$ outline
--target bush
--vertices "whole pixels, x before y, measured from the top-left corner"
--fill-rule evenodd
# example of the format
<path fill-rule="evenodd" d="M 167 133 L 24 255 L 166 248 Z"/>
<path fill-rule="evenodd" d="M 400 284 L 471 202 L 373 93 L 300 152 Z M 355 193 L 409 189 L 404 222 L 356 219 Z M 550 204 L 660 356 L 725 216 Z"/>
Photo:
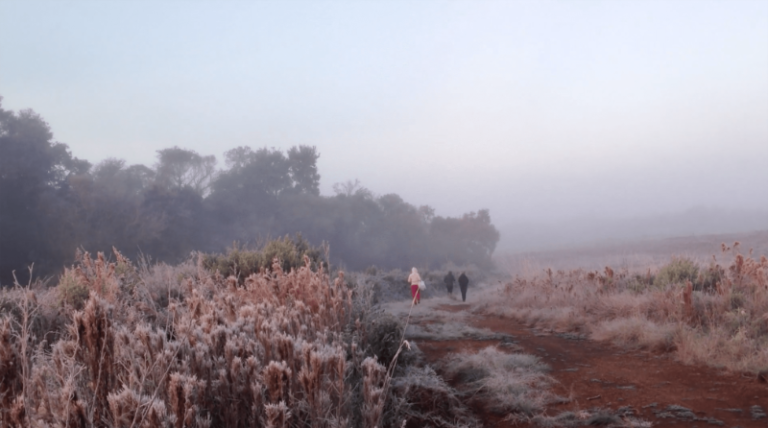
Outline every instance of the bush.
<path fill-rule="evenodd" d="M 550 368 L 535 356 L 526 354 L 508 354 L 493 346 L 489 346 L 474 354 L 465 352 L 450 355 L 445 358 L 443 364 L 446 379 L 460 383 L 459 391 L 467 397 L 470 404 L 481 405 L 491 412 L 506 415 L 508 421 L 523 421 L 543 412 L 547 405 L 559 399 L 550 391 L 554 380 L 546 374 Z"/>
<path fill-rule="evenodd" d="M 719 265 L 712 263 L 705 271 L 701 272 L 693 288 L 698 291 L 712 291 L 716 290 L 717 284 L 722 281 L 724 272 Z"/>
<path fill-rule="evenodd" d="M 0 313 L 0 426 L 29 426 L 29 419 L 42 426 L 224 426 L 236 428 L 249 426 L 318 427 L 344 426 L 356 409 L 350 405 L 354 388 L 349 373 L 359 370 L 365 356 L 349 340 L 359 334 L 349 316 L 353 293 L 342 280 L 333 281 L 323 269 L 313 272 L 307 267 L 278 276 L 267 272 L 249 277 L 242 288 L 229 287 L 226 279 L 200 268 L 195 275 L 189 276 L 190 263 L 176 270 L 160 266 L 159 273 L 143 272 L 129 295 L 119 282 L 137 272 L 132 266 L 106 262 L 100 253 L 94 261 L 86 253 L 75 267 L 66 270 L 56 289 L 40 290 L 40 297 L 28 287 L 0 291 L 0 308 L 8 307 L 9 314 Z M 166 288 L 169 299 L 164 309 L 151 300 L 147 279 L 162 281 L 151 288 Z M 65 298 L 66 323 L 59 329 L 52 330 L 58 309 L 49 307 L 61 304 L 50 297 Z M 183 286 L 188 291 L 183 301 L 174 297 L 179 275 L 186 277 Z M 12 319 L 13 311 L 34 315 L 29 321 Z M 389 397 L 372 397 L 372 404 L 383 403 Z M 31 370 L 17 370 L 23 361 Z M 86 290 L 90 293 L 84 303 L 80 298 Z M 10 368 L 12 376 L 3 376 L 4 368 Z M 82 310 L 72 311 L 72 306 L 82 306 Z"/>
<path fill-rule="evenodd" d="M 400 345 L 400 341 L 403 336 L 403 325 L 398 320 L 391 316 L 387 315 L 382 315 L 377 319 L 373 319 L 367 327 L 365 342 L 369 347 L 369 354 L 377 357 L 378 361 L 387 366 L 393 359 Z"/>
<path fill-rule="evenodd" d="M 74 270 L 66 269 L 59 281 L 59 283 L 56 288 L 59 296 L 59 301 L 62 306 L 70 306 L 77 310 L 82 310 L 86 301 L 89 299 L 89 288 L 79 280 Z"/>
<path fill-rule="evenodd" d="M 385 419 L 385 426 L 398 426 L 400 421 L 408 421 L 404 424 L 405 428 L 430 426 L 451 428 L 458 427 L 481 426 L 479 422 L 469 411 L 456 390 L 449 385 L 429 366 L 408 366 L 402 376 L 393 379 L 393 386 L 398 397 L 403 397 L 404 405 L 396 412 L 392 412 L 391 417 Z"/>
<path fill-rule="evenodd" d="M 679 284 L 688 281 L 697 282 L 699 267 L 695 262 L 687 258 L 673 257 L 671 261 L 660 269 L 654 280 L 654 285 L 661 287 L 672 284 Z"/>
<path fill-rule="evenodd" d="M 226 254 L 206 254 L 203 258 L 203 265 L 209 270 L 214 272 L 218 270 L 223 277 L 236 276 L 240 285 L 249 276 L 271 268 L 274 258 L 279 259 L 284 272 L 288 272 L 292 269 L 297 269 L 304 266 L 303 256 L 307 255 L 310 259 L 313 270 L 317 269 L 321 261 L 321 250 L 311 245 L 298 233 L 293 239 L 288 236 L 269 241 L 260 250 L 251 250 L 241 247 L 236 243 L 230 248 Z"/>

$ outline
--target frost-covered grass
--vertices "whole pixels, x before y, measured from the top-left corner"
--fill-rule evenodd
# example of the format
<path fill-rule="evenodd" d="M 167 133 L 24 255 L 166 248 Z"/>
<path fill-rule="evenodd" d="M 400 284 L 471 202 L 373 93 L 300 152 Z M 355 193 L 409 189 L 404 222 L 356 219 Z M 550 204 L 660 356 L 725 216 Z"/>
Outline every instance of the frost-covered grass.
<path fill-rule="evenodd" d="M 370 310 L 371 294 L 350 284 L 341 271 L 336 279 L 321 268 L 310 269 L 311 262 L 285 273 L 277 259 L 270 269 L 243 278 L 225 277 L 191 261 L 178 266 L 134 264 L 115 251 L 116 262 L 83 253 L 77 265 L 65 272 L 57 288 L 18 288 L 0 294 L 0 426 L 7 426 L 234 427 L 367 427 L 400 424 L 410 404 L 402 389 L 386 387 L 400 376 L 387 368 L 391 362 L 378 360 L 370 329 L 380 314 Z M 402 349 L 401 361 L 415 361 L 411 350 Z M 384 326 L 395 333 L 403 332 L 396 322 Z"/>
<path fill-rule="evenodd" d="M 549 367 L 532 354 L 506 353 L 493 346 L 489 346 L 476 353 L 462 352 L 448 355 L 441 366 L 446 377 L 460 385 L 459 389 L 468 400 L 481 403 L 493 412 L 505 414 L 509 420 L 518 421 L 528 420 L 543 411 L 547 405 L 559 399 L 550 391 L 554 380 L 548 375 Z"/>
<path fill-rule="evenodd" d="M 517 276 L 497 292 L 485 294 L 480 310 L 486 313 L 516 318 L 528 324 L 560 331 L 576 331 L 588 334 L 594 339 L 614 342 L 621 345 L 665 351 L 673 351 L 680 360 L 689 363 L 700 363 L 741 371 L 759 372 L 768 368 L 768 257 L 740 254 L 738 242 L 732 247 L 723 246 L 723 257 L 730 261 L 722 265 L 714 258 L 709 265 L 701 266 L 688 260 L 673 258 L 668 265 L 634 272 L 624 269 L 616 271 L 607 266 L 601 271 L 554 271 L 548 269 L 537 275 Z"/>
<path fill-rule="evenodd" d="M 428 324 L 414 325 L 410 325 L 406 331 L 406 338 L 412 340 L 432 340 L 436 341 L 455 340 L 479 340 L 498 339 L 503 337 L 486 328 L 479 329 L 464 323 L 453 321 L 447 322 L 439 322 Z"/>

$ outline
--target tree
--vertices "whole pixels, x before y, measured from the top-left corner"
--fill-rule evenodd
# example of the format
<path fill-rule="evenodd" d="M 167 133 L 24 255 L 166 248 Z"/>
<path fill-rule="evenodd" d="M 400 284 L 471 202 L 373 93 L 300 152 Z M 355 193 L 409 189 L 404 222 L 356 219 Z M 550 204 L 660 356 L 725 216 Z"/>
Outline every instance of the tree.
<path fill-rule="evenodd" d="M 55 232 L 66 248 L 82 247 L 94 252 L 99 251 L 108 252 L 114 246 L 129 254 L 141 247 L 151 250 L 146 244 L 158 234 L 157 229 L 152 222 L 142 216 L 141 208 L 146 194 L 151 189 L 154 171 L 142 165 L 125 166 L 125 161 L 118 159 L 108 159 L 96 165 L 92 170 L 91 174 L 74 176 L 68 181 L 68 189 L 60 195 L 67 203 L 59 208 L 59 217 L 67 223 L 67 227 Z M 192 188 L 183 188 L 193 192 Z M 68 230 L 70 236 L 64 236 Z"/>
<path fill-rule="evenodd" d="M 276 149 L 263 148 L 255 151 L 248 147 L 243 146 L 231 150 L 225 153 L 225 162 L 229 169 L 221 172 L 213 184 L 211 194 L 205 201 L 211 215 L 210 222 L 215 230 L 215 241 L 221 245 L 228 245 L 234 240 L 249 242 L 277 232 L 280 221 L 276 217 L 279 211 L 279 199 L 295 193 L 289 160 L 282 152 Z"/>
<path fill-rule="evenodd" d="M 473 263 L 481 267 L 490 267 L 492 263 L 492 255 L 500 237 L 498 230 L 492 225 L 489 211 L 486 209 L 465 214 L 460 218 L 446 218 L 438 216 L 433 219 L 430 226 L 430 239 L 432 251 L 433 263 L 437 264 L 452 261 L 458 263 Z"/>
<path fill-rule="evenodd" d="M 52 195 L 64 187 L 69 176 L 86 172 L 91 167 L 88 163 L 71 156 L 67 145 L 53 141 L 53 136 L 49 126 L 40 116 L 31 110 L 23 110 L 17 113 L 3 109 L 0 96 L 0 282 L 7 283 L 12 280 L 11 271 L 16 269 L 22 275 L 26 266 L 34 262 L 45 265 L 53 264 L 50 244 L 45 233 L 53 224 L 58 224 L 57 218 L 43 204 L 52 200 Z"/>
<path fill-rule="evenodd" d="M 319 196 L 319 185 L 320 175 L 317 168 L 317 162 L 319 155 L 315 147 L 303 146 L 299 146 L 288 149 L 288 160 L 289 172 L 292 182 L 292 189 L 293 193 L 306 194 Z"/>
<path fill-rule="evenodd" d="M 178 189 L 189 187 L 202 196 L 206 196 L 209 192 L 211 184 L 215 178 L 216 168 L 216 156 L 202 156 L 195 151 L 175 147 L 157 151 L 159 160 L 156 169 L 156 177 L 158 184 L 170 189 Z"/>
<path fill-rule="evenodd" d="M 196 250 L 205 250 L 207 234 L 211 234 L 203 222 L 202 217 L 205 213 L 202 197 L 191 187 L 168 189 L 158 186 L 153 186 L 145 194 L 140 207 L 138 216 L 141 226 L 141 239 L 140 244 L 143 250 L 148 252 L 158 259 L 171 262 L 178 261 Z"/>
<path fill-rule="evenodd" d="M 341 196 L 342 197 L 346 196 L 347 197 L 359 195 L 365 198 L 373 199 L 373 193 L 368 189 L 362 186 L 362 185 L 358 179 L 353 180 L 355 181 L 349 180 L 342 182 L 333 184 L 332 188 L 337 197 Z"/>

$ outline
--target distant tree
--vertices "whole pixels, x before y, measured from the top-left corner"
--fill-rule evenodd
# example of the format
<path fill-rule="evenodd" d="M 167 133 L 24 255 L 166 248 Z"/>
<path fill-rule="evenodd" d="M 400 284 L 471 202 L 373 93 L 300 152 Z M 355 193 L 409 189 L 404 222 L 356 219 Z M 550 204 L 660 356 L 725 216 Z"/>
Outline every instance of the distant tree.
<path fill-rule="evenodd" d="M 150 188 L 156 177 L 156 172 L 147 166 L 139 164 L 128 166 L 122 173 L 127 181 L 127 186 L 135 192 L 140 193 Z"/>
<path fill-rule="evenodd" d="M 219 245 L 228 245 L 234 240 L 245 242 L 252 242 L 260 238 L 272 236 L 280 232 L 282 223 L 278 216 L 280 209 L 280 200 L 290 195 L 311 195 L 312 184 L 305 180 L 303 186 L 308 187 L 309 193 L 302 193 L 302 187 L 297 188 L 291 174 L 292 168 L 290 159 L 281 150 L 265 148 L 254 150 L 249 147 L 238 147 L 225 153 L 225 164 L 230 168 L 220 173 L 213 185 L 211 195 L 205 199 L 210 216 L 209 222 L 214 230 L 214 241 Z M 294 169 L 298 171 L 315 169 L 314 165 L 295 162 Z M 310 173 L 296 173 L 301 177 L 311 177 Z"/>
<path fill-rule="evenodd" d="M 418 208 L 418 212 L 421 218 L 423 223 L 428 225 L 434 219 L 435 215 L 435 209 L 427 205 L 423 205 Z"/>
<path fill-rule="evenodd" d="M 156 175 L 153 170 L 143 165 L 137 164 L 126 167 L 124 160 L 111 158 L 101 162 L 94 167 L 92 173 L 93 180 L 109 190 L 111 192 L 122 198 L 139 196 L 152 185 L 155 180 Z"/>
<path fill-rule="evenodd" d="M 39 115 L 30 110 L 23 110 L 17 113 L 3 109 L 0 97 L 0 282 L 6 284 L 12 280 L 11 271 L 16 269 L 23 279 L 26 266 L 37 260 L 39 266 L 53 264 L 50 244 L 45 232 L 58 222 L 55 216 L 49 217 L 50 210 L 42 204 L 52 204 L 56 192 L 66 185 L 66 179 L 71 175 L 83 173 L 91 167 L 88 163 L 71 156 L 67 145 L 55 142 L 49 126 Z"/>
<path fill-rule="evenodd" d="M 317 168 L 317 162 L 319 155 L 315 147 L 302 146 L 293 147 L 288 150 L 288 158 L 289 172 L 292 182 L 292 193 L 305 194 L 319 196 L 319 185 L 320 175 Z"/>
<path fill-rule="evenodd" d="M 153 223 L 142 217 L 141 207 L 146 193 L 152 188 L 153 171 L 142 165 L 125 166 L 125 161 L 118 159 L 108 159 L 96 165 L 88 175 L 73 176 L 69 181 L 69 189 L 61 194 L 68 205 L 61 208 L 60 216 L 67 217 L 68 229 L 71 233 L 64 243 L 70 252 L 75 247 L 82 247 L 94 252 L 98 251 L 109 252 L 114 245 L 130 255 L 142 247 L 157 234 L 157 230 L 152 228 Z"/>
<path fill-rule="evenodd" d="M 215 191 L 229 190 L 244 196 L 277 196 L 284 193 L 292 188 L 292 183 L 288 158 L 280 150 L 263 148 L 255 151 L 248 147 L 238 147 L 225 153 L 227 164 L 231 166 L 229 170 L 224 172 L 216 182 Z"/>
<path fill-rule="evenodd" d="M 174 147 L 158 151 L 158 163 L 156 169 L 156 179 L 158 184 L 170 189 L 178 189 L 189 187 L 202 196 L 207 195 L 216 173 L 216 156 L 202 156 L 195 151 Z"/>
<path fill-rule="evenodd" d="M 353 180 L 348 180 L 344 182 L 336 183 L 332 186 L 334 193 L 338 196 L 353 196 L 357 195 L 366 198 L 373 198 L 373 193 L 368 189 L 362 186 L 362 185 L 358 179 Z"/>
<path fill-rule="evenodd" d="M 138 216 L 141 227 L 141 238 L 140 243 L 142 251 L 147 252 L 157 259 L 165 261 L 177 261 L 189 255 L 192 251 L 205 249 L 206 245 L 208 230 L 203 218 L 205 212 L 202 197 L 191 187 L 168 189 L 158 186 L 154 186 L 145 193 L 139 211 Z"/>
<path fill-rule="evenodd" d="M 375 195 L 357 180 L 333 184 L 335 197 L 319 196 L 318 149 L 308 146 L 295 146 L 284 152 L 274 148 L 237 147 L 225 153 L 225 171 L 216 172 L 216 158 L 178 147 L 158 151 L 155 169 L 142 165 L 127 165 L 123 159 L 107 159 L 93 166 L 72 156 L 65 145 L 54 141 L 49 126 L 32 110 L 5 111 L 0 103 L 0 283 L 9 283 L 12 269 L 23 275 L 26 266 L 35 261 L 37 274 L 52 274 L 71 261 L 77 246 L 92 251 L 108 251 L 114 245 L 133 257 L 140 250 L 157 260 L 173 262 L 189 255 L 192 250 L 222 251 L 234 241 L 252 245 L 277 236 L 300 234 L 313 244 L 330 243 L 332 260 L 354 270 L 373 265 L 384 267 L 435 266 L 450 261 L 459 264 L 473 263 L 481 267 L 488 267 L 499 236 L 486 209 L 456 218 L 436 216 L 434 208 L 409 204 L 396 194 Z"/>
<path fill-rule="evenodd" d="M 489 267 L 493 264 L 491 257 L 500 238 L 498 230 L 491 223 L 490 214 L 487 209 L 466 214 L 459 218 L 453 218 L 435 217 L 432 221 L 430 227 L 431 256 L 433 257 L 433 263 L 452 261 L 458 263 L 473 263 L 481 267 Z"/>

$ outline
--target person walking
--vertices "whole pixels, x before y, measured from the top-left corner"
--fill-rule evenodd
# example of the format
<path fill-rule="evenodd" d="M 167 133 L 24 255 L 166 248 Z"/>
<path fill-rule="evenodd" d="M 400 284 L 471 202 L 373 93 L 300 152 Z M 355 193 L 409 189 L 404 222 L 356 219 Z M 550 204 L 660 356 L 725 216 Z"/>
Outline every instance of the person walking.
<path fill-rule="evenodd" d="M 466 276 L 464 272 L 462 272 L 459 277 L 458 281 L 462 296 L 462 301 L 466 301 L 466 294 L 469 281 L 467 276 Z"/>
<path fill-rule="evenodd" d="M 408 281 L 411 286 L 412 299 L 414 304 L 420 304 L 420 295 L 419 284 L 421 281 L 420 275 L 415 267 L 413 267 L 411 273 L 408 277 Z"/>
<path fill-rule="evenodd" d="M 447 275 L 444 278 L 444 282 L 446 286 L 447 290 L 450 295 L 452 295 L 453 289 L 454 284 L 456 280 L 451 271 L 449 271 Z"/>

